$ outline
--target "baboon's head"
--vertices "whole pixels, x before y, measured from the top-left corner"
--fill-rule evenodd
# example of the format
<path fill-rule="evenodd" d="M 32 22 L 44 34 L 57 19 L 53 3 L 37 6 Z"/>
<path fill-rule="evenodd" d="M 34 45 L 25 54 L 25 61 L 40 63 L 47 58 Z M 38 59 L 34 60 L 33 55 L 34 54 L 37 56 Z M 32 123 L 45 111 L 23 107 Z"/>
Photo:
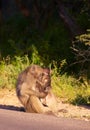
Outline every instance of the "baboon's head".
<path fill-rule="evenodd" d="M 31 68 L 31 72 L 35 78 L 36 80 L 36 88 L 39 89 L 40 92 L 44 92 L 48 93 L 49 89 L 50 91 L 51 86 L 51 82 L 50 69 L 46 68 L 43 68 L 37 65 L 32 65 Z"/>

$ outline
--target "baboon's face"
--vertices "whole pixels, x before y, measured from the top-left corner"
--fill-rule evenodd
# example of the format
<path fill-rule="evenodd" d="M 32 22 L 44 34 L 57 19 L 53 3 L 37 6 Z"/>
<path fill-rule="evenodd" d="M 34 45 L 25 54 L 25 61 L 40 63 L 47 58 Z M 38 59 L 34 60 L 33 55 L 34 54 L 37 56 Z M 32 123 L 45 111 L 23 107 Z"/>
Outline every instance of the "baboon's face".
<path fill-rule="evenodd" d="M 43 73 L 42 71 L 38 76 L 37 81 L 38 85 L 41 85 L 42 87 L 42 91 L 44 92 L 48 92 L 49 91 L 51 87 L 51 83 L 50 70 L 48 69 L 43 69 Z"/>
<path fill-rule="evenodd" d="M 50 90 L 51 86 L 51 81 L 50 70 L 46 68 L 47 69 L 43 68 L 39 67 L 40 66 L 35 66 L 34 75 L 34 76 L 36 80 L 36 88 L 39 89 L 40 92 L 46 92 L 46 93 Z"/>

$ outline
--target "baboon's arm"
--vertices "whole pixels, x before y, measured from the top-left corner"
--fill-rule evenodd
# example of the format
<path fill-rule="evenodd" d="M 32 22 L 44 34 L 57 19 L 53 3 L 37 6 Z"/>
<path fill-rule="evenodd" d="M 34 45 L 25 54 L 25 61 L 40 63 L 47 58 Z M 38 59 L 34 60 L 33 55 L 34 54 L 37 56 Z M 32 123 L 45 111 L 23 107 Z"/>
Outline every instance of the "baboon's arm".
<path fill-rule="evenodd" d="M 21 95 L 27 95 L 31 96 L 32 95 L 40 98 L 44 98 L 47 94 L 48 93 L 42 92 L 41 92 L 34 90 L 31 88 L 27 87 L 27 84 L 25 83 L 23 83 L 22 86 L 21 92 L 20 90 Z"/>
<path fill-rule="evenodd" d="M 44 106 L 41 102 L 38 97 L 32 95 L 31 97 L 30 95 L 30 100 L 32 107 L 33 108 L 35 112 L 39 113 L 52 114 L 53 114 L 51 110 L 47 107 Z"/>

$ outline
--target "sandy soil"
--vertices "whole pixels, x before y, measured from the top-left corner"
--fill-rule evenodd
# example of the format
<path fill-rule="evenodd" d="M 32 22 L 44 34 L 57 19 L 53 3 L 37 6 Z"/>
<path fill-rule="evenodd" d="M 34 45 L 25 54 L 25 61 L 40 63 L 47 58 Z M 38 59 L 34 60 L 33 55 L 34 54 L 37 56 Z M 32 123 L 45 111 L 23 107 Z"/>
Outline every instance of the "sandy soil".
<path fill-rule="evenodd" d="M 60 111 L 59 113 L 60 117 L 69 117 L 73 118 L 80 119 L 88 121 L 90 121 L 90 106 L 75 106 L 70 104 L 62 103 L 62 101 L 57 102 L 59 103 L 59 107 Z M 16 94 L 15 90 L 0 89 L 0 109 L 6 109 L 11 110 L 20 111 L 24 110 L 21 108 L 23 107 L 19 101 L 16 95 Z"/>

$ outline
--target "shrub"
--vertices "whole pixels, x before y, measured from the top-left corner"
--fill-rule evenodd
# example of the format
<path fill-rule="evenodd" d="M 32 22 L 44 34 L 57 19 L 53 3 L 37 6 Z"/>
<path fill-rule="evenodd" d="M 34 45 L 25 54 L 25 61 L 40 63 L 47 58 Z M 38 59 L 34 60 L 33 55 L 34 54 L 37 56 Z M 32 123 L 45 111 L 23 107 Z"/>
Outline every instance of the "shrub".
<path fill-rule="evenodd" d="M 76 61 L 71 65 L 75 65 L 73 64 L 77 65 L 78 63 L 79 70 L 79 74 L 78 72 L 79 76 L 80 76 L 85 78 L 85 76 L 89 83 L 90 75 L 90 30 L 88 30 L 86 34 L 82 34 L 82 35 L 76 37 L 76 39 L 73 43 L 72 47 L 71 47 L 73 51 Z"/>
<path fill-rule="evenodd" d="M 21 57 L 17 56 L 19 57 L 15 56 L 11 61 L 11 58 L 8 56 L 7 58 L 2 60 L 0 63 L 0 88 L 5 88 L 3 87 L 8 88 L 10 89 L 15 88 L 16 79 L 19 73 L 25 68 L 30 65 L 30 62 L 27 56 Z"/>

